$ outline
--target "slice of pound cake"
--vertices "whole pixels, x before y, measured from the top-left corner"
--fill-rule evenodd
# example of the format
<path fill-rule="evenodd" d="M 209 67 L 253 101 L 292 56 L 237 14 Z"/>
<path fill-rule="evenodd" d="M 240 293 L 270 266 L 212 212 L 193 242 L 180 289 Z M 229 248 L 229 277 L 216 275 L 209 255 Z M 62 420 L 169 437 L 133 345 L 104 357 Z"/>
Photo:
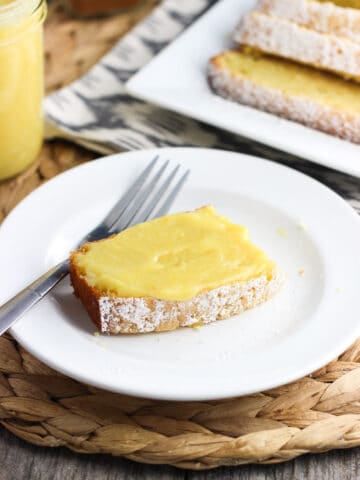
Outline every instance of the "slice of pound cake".
<path fill-rule="evenodd" d="M 227 51 L 211 59 L 208 70 L 209 81 L 214 91 L 225 98 L 269 112 L 360 144 L 360 87 L 357 83 L 345 80 L 331 73 L 321 72 L 309 67 L 279 58 L 261 54 L 250 49 L 244 48 L 236 51 Z"/>
<path fill-rule="evenodd" d="M 248 46 L 263 52 L 306 64 L 320 69 L 329 70 L 345 78 L 351 78 L 360 82 L 360 44 L 344 37 L 315 31 L 283 18 L 273 16 L 254 11 L 244 15 L 235 33 L 234 38 L 239 44 Z"/>
<path fill-rule="evenodd" d="M 172 330 L 179 327 L 201 325 L 238 314 L 263 302 L 273 295 L 280 287 L 282 278 L 274 262 L 269 259 L 266 254 L 251 242 L 246 228 L 232 223 L 225 217 L 217 214 L 213 207 L 204 207 L 192 212 L 169 215 L 132 227 L 107 239 L 86 244 L 70 255 L 70 274 L 75 293 L 84 305 L 93 321 L 100 331 L 112 334 L 125 333 L 137 333 Z"/>
<path fill-rule="evenodd" d="M 332 2 L 328 1 L 310 0 L 260 0 L 255 9 L 272 16 L 284 18 L 314 30 L 325 33 L 346 37 L 356 42 L 360 43 L 360 10 L 355 9 L 356 4 L 360 8 L 360 0 L 340 0 Z"/>

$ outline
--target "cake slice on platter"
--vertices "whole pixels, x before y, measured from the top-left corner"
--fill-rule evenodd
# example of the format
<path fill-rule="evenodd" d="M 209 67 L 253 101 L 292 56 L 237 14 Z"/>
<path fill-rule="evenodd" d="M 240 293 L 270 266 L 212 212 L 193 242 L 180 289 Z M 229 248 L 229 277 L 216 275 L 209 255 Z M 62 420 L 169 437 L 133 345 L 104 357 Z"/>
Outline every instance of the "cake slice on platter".
<path fill-rule="evenodd" d="M 260 0 L 256 6 L 256 10 L 272 16 L 283 18 L 320 32 L 346 37 L 356 42 L 360 43 L 360 0 L 337 0 L 331 1 L 309 0 Z"/>
<path fill-rule="evenodd" d="M 254 11 L 244 15 L 234 34 L 235 41 L 244 46 L 248 46 L 259 51 L 309 65 L 319 69 L 332 71 L 345 78 L 360 81 L 360 44 L 342 36 L 320 32 L 303 26 L 283 18 Z"/>
<path fill-rule="evenodd" d="M 208 76 L 210 84 L 215 93 L 227 99 L 284 117 L 322 131 L 356 143 L 360 143 L 360 85 L 354 82 L 344 80 L 331 73 L 322 72 L 312 68 L 276 57 L 265 55 L 247 48 L 243 48 L 236 51 L 232 50 L 219 54 L 210 60 L 208 70 Z"/>

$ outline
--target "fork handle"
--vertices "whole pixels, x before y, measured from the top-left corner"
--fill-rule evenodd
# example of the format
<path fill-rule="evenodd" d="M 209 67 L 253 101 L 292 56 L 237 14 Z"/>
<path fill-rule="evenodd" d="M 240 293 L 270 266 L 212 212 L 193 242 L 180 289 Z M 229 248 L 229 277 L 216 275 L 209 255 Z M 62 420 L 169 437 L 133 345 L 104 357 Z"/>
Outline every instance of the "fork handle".
<path fill-rule="evenodd" d="M 62 279 L 69 273 L 69 260 L 64 260 L 37 279 L 0 307 L 0 336 L 7 330 L 25 313 L 36 304 Z"/>

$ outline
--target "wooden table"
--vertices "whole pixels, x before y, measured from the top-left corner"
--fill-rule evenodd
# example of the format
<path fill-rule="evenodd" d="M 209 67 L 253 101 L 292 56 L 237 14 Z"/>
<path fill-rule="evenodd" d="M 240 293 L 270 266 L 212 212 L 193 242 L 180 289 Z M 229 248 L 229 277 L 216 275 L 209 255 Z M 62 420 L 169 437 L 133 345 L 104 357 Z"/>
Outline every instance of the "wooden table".
<path fill-rule="evenodd" d="M 269 466 L 247 466 L 235 468 L 224 468 L 206 472 L 181 471 L 173 468 L 137 464 L 108 456 L 81 455 L 73 453 L 62 448 L 55 449 L 35 447 L 18 439 L 0 427 L 0 480 L 65 480 L 77 480 L 94 479 L 99 480 L 122 479 L 167 479 L 172 480 L 253 479 L 306 479 L 321 480 L 326 479 L 343 480 L 360 478 L 360 449 L 307 456 L 285 464 Z M 67 11 L 62 0 L 53 0 L 50 4 L 46 30 L 46 87 L 48 92 L 63 86 L 78 77 L 106 52 L 118 37 L 134 25 L 158 0 L 150 0 L 147 7 L 132 14 L 97 20 L 80 21 L 71 16 Z M 31 167 L 16 178 L 0 184 L 0 220 L 28 193 L 45 180 L 71 167 L 95 157 L 93 153 L 62 141 L 56 141 L 45 144 L 39 158 Z"/>

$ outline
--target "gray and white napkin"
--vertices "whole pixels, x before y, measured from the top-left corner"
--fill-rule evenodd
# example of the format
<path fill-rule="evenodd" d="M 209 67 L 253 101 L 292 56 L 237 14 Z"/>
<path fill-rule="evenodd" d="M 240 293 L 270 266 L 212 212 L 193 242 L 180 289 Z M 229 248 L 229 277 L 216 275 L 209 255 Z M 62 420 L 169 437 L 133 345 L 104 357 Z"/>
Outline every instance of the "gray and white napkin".
<path fill-rule="evenodd" d="M 191 119 L 146 103 L 128 96 L 124 87 L 127 80 L 148 62 L 162 49 L 211 6 L 216 0 L 163 0 L 146 19 L 120 40 L 113 49 L 100 60 L 90 71 L 77 81 L 47 97 L 45 101 L 47 138 L 58 137 L 66 138 L 103 154 L 113 153 L 118 151 L 140 149 L 165 146 L 193 146 L 219 148 L 260 156 L 285 164 L 302 171 L 318 179 L 338 192 L 345 198 L 360 212 L 360 180 L 315 164 L 236 135 L 231 134 Z"/>

